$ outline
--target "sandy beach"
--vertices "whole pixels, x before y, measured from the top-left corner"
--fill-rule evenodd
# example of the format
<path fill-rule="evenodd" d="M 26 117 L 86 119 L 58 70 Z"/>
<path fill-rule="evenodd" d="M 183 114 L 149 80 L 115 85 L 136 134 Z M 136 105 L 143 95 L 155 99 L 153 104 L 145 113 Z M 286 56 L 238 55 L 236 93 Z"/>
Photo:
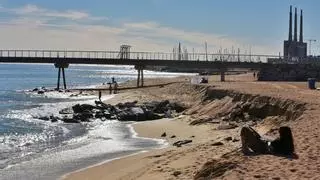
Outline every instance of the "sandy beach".
<path fill-rule="evenodd" d="M 135 131 L 142 137 L 165 139 L 169 144 L 167 148 L 155 150 L 123 158 L 68 174 L 62 178 L 71 180 L 100 179 L 320 179 L 319 139 L 318 130 L 320 126 L 318 122 L 320 101 L 318 99 L 320 92 L 307 89 L 307 82 L 258 82 L 253 79 L 252 74 L 242 74 L 244 75 L 227 76 L 227 82 L 218 82 L 218 76 L 209 77 L 209 84 L 201 85 L 191 85 L 186 78 L 180 79 L 186 81 L 164 86 L 139 89 L 122 92 L 108 103 L 137 100 L 141 102 L 155 100 L 162 100 L 166 99 L 184 103 L 189 107 L 185 112 L 173 118 L 134 124 Z M 291 126 L 294 136 L 296 151 L 298 158 L 294 159 L 270 155 L 244 156 L 239 151 L 240 146 L 239 137 L 240 128 L 244 125 L 249 125 L 257 129 L 259 133 L 275 136 L 277 128 L 281 125 Z M 177 147 L 171 145 L 180 140 L 192 140 L 191 143 Z M 241 113 L 249 117 L 245 120 L 238 119 L 235 109 L 240 109 Z M 244 107 L 249 104 L 255 104 L 246 111 Z M 167 137 L 160 137 L 165 132 Z"/>

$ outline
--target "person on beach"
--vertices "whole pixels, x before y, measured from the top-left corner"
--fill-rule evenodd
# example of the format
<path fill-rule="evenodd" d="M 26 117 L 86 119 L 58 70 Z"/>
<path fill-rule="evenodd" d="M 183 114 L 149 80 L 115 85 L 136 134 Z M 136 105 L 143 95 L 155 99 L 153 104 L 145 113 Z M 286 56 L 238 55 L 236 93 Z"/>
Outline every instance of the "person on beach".
<path fill-rule="evenodd" d="M 109 84 L 109 94 L 112 94 L 112 84 L 111 83 L 107 83 Z"/>
<path fill-rule="evenodd" d="M 118 92 L 118 83 L 116 82 L 114 82 L 114 94 L 117 94 Z"/>
<path fill-rule="evenodd" d="M 254 71 L 253 76 L 255 80 L 256 77 L 256 73 Z"/>
<path fill-rule="evenodd" d="M 272 141 L 263 140 L 261 136 L 253 129 L 250 127 L 244 127 L 241 129 L 241 133 L 242 151 L 245 155 L 247 155 L 251 153 L 262 154 L 268 154 L 289 155 L 293 155 L 294 153 L 294 146 L 292 133 L 290 128 L 286 126 L 282 127 L 280 127 L 279 131 L 280 137 Z"/>
<path fill-rule="evenodd" d="M 101 100 L 101 98 L 102 94 L 100 89 L 99 91 L 99 95 L 98 93 L 99 99 L 100 102 Z"/>

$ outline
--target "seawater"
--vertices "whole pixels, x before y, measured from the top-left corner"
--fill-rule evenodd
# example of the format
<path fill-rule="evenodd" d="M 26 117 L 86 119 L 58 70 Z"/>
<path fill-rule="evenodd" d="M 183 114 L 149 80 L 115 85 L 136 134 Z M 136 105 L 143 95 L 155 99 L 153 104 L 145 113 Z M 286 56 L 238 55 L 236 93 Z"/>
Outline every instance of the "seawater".
<path fill-rule="evenodd" d="M 135 137 L 129 122 L 107 121 L 103 122 L 99 120 L 90 123 L 76 124 L 66 124 L 61 122 L 55 123 L 47 122 L 37 119 L 42 116 L 57 115 L 60 109 L 79 103 L 84 103 L 93 104 L 97 97 L 88 95 L 86 96 L 70 97 L 71 93 L 65 93 L 51 92 L 40 95 L 30 92 L 33 88 L 40 87 L 44 87 L 52 89 L 56 86 L 57 80 L 57 71 L 52 64 L 43 65 L 37 64 L 0 64 L 0 175 L 0 179 L 56 179 L 63 174 L 72 171 L 110 159 L 147 149 L 154 148 L 158 148 L 164 145 L 164 142 L 157 140 Z M 132 66 L 88 66 L 72 65 L 66 70 L 67 84 L 69 88 L 90 87 L 95 87 L 103 83 L 110 82 L 113 76 L 119 83 L 134 79 L 136 78 L 136 72 Z M 172 77 L 182 75 L 174 73 L 165 73 L 146 71 L 145 77 Z M 105 99 L 112 98 L 112 95 L 102 97 Z"/>

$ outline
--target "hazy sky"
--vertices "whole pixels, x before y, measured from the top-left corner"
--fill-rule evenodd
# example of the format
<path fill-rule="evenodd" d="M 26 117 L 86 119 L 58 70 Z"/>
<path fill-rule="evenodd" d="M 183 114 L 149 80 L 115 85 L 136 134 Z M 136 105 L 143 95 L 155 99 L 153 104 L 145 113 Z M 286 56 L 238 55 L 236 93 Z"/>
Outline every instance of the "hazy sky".
<path fill-rule="evenodd" d="M 317 39 L 320 43 L 320 24 L 317 19 L 320 15 L 320 1 L 315 0 L 302 1 L 298 0 L 199 0 L 68 0 L 0 0 L 0 49 L 64 49 L 87 50 L 117 50 L 121 44 L 129 44 L 133 46 L 133 51 L 156 51 L 169 52 L 180 42 L 191 51 L 193 47 L 199 52 L 204 52 L 204 42 L 207 41 L 209 52 L 215 52 L 220 48 L 240 48 L 242 52 L 252 47 L 252 52 L 260 54 L 275 54 L 282 53 L 283 40 L 288 38 L 288 13 L 290 4 L 304 10 L 304 35 L 305 39 Z M 319 43 L 313 43 L 314 52 L 319 52 Z"/>

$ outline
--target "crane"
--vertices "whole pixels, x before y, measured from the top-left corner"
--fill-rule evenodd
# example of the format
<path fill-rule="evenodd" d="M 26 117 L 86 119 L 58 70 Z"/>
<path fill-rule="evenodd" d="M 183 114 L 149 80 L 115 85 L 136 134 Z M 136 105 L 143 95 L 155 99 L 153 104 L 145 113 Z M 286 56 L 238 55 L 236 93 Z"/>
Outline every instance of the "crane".
<path fill-rule="evenodd" d="M 313 55 L 310 53 L 312 53 L 311 48 L 312 46 L 312 42 L 316 42 L 316 40 L 314 39 L 308 39 L 309 43 L 309 56 Z"/>

